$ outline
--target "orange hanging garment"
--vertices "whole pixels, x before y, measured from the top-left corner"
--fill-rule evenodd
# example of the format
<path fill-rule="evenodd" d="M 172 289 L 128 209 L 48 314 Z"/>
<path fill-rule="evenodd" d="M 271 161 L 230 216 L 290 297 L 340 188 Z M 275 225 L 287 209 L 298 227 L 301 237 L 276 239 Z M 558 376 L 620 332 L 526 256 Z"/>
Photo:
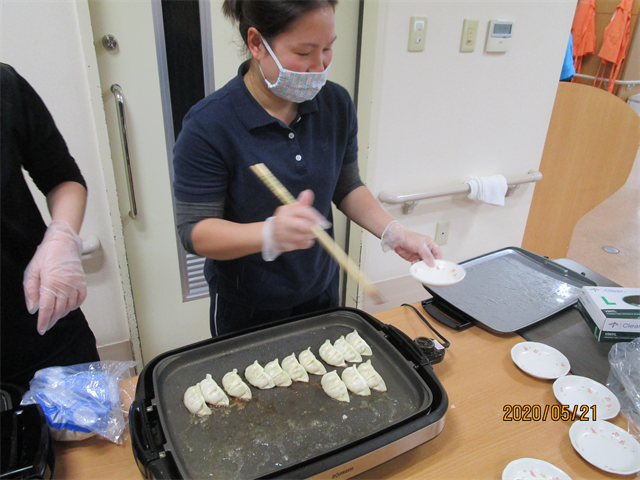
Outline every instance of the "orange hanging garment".
<path fill-rule="evenodd" d="M 573 50 L 574 64 L 577 74 L 581 69 L 583 56 L 595 53 L 596 38 L 595 21 L 596 9 L 595 4 L 595 0 L 579 0 L 577 5 L 571 30 L 573 41 Z"/>
<path fill-rule="evenodd" d="M 630 33 L 631 13 L 633 5 L 633 0 L 622 0 L 620 4 L 617 6 L 611 21 L 604 32 L 602 47 L 598 55 L 602 59 L 596 75 L 595 86 L 600 76 L 600 87 L 602 84 L 608 62 L 612 64 L 611 67 L 607 91 L 612 93 L 615 86 L 615 81 L 620 71 L 621 66 L 626 56 L 626 52 L 629 41 Z M 602 78 L 600 73 L 602 70 Z"/>

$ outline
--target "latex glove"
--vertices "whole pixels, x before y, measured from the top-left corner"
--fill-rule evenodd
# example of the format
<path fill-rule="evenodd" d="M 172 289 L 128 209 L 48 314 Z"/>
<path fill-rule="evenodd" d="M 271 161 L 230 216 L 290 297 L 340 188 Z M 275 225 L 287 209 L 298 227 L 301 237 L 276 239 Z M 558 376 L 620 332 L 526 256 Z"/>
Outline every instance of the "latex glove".
<path fill-rule="evenodd" d="M 387 225 L 381 237 L 382 247 L 383 251 L 386 252 L 392 249 L 399 255 L 406 260 L 410 261 L 412 264 L 422 260 L 429 266 L 433 267 L 435 264 L 434 259 L 442 259 L 442 248 L 436 244 L 434 240 L 427 236 L 421 235 L 406 229 L 398 222 L 394 220 Z"/>
<path fill-rule="evenodd" d="M 276 209 L 274 216 L 268 218 L 262 230 L 263 245 L 262 250 L 262 256 L 265 261 L 274 261 L 281 253 L 295 250 L 311 248 L 315 242 L 315 237 L 310 227 L 318 225 L 325 229 L 332 225 L 316 210 L 312 206 L 315 194 L 310 190 L 305 190 L 298 196 L 296 204 L 283 206 Z"/>
<path fill-rule="evenodd" d="M 56 324 L 58 320 L 77 308 L 84 302 L 87 293 L 85 277 L 80 257 L 82 249 L 82 240 L 66 221 L 56 220 L 50 224 L 41 243 L 25 271 L 23 284 L 28 312 L 33 313 L 39 310 L 37 324 L 37 330 L 42 335 Z"/>

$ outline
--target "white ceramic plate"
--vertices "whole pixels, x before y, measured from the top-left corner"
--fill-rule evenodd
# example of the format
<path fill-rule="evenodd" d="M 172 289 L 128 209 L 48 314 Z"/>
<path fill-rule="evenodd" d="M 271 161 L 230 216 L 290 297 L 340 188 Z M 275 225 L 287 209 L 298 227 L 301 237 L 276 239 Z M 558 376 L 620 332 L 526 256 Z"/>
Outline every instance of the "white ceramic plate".
<path fill-rule="evenodd" d="M 576 407 L 576 420 L 587 409 L 582 406 L 591 406 L 595 405 L 596 413 L 596 420 L 605 420 L 613 418 L 619 413 L 620 405 L 616 396 L 605 386 L 589 378 L 573 375 L 568 375 L 557 379 L 553 385 L 553 391 L 556 398 L 561 404 L 569 406 L 572 413 Z M 589 408 L 583 418 L 587 418 L 592 420 L 593 409 Z"/>
<path fill-rule="evenodd" d="M 576 421 L 571 427 L 569 432 L 572 445 L 577 452 L 587 461 L 593 465 L 605 471 L 617 474 L 627 475 L 640 472 L 640 445 L 634 437 L 624 430 L 609 422 L 602 420 L 595 421 Z"/>
<path fill-rule="evenodd" d="M 556 379 L 567 374 L 571 368 L 568 359 L 560 352 L 554 348 L 541 343 L 531 342 L 522 342 L 514 346 L 511 351 L 511 355 L 512 359 L 517 366 L 525 372 L 535 377 L 543 379 Z"/>
<path fill-rule="evenodd" d="M 545 461 L 531 458 L 522 458 L 510 462 L 504 470 L 502 476 L 502 480 L 531 480 L 535 479 L 572 480 L 564 471 Z"/>
<path fill-rule="evenodd" d="M 444 287 L 452 285 L 459 282 L 465 277 L 466 273 L 465 269 L 459 265 L 445 260 L 435 260 L 435 267 L 428 267 L 423 261 L 418 262 L 410 266 L 410 274 L 417 280 L 425 285 L 437 287 Z"/>

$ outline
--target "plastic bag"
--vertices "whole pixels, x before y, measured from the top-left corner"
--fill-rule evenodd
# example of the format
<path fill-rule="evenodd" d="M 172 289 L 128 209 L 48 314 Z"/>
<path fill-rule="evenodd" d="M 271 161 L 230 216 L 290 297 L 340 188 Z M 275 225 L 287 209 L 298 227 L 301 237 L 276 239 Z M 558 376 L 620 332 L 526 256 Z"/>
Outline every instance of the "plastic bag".
<path fill-rule="evenodd" d="M 136 362 L 105 361 L 62 367 L 51 367 L 37 371 L 30 383 L 30 389 L 23 397 L 21 405 L 37 403 L 43 408 L 53 438 L 60 441 L 79 440 L 97 434 L 119 445 L 124 442 L 123 434 L 126 424 L 119 393 L 119 381 L 130 378 L 129 369 L 135 367 Z"/>
<path fill-rule="evenodd" d="M 637 338 L 630 342 L 620 342 L 615 344 L 611 349 L 608 356 L 610 365 L 610 372 L 608 377 L 607 386 L 617 397 L 620 403 L 622 414 L 627 418 L 629 425 L 629 433 L 640 440 L 640 338 Z"/>

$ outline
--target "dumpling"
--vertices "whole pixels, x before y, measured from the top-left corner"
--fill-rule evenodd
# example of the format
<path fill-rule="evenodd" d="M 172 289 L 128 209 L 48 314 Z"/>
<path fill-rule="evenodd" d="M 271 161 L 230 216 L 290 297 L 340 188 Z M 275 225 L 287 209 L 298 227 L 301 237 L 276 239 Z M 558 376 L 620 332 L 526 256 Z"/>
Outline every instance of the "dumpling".
<path fill-rule="evenodd" d="M 262 389 L 267 389 L 274 388 L 275 384 L 272 378 L 266 373 L 261 365 L 256 360 L 254 363 L 245 369 L 245 377 L 251 384 L 257 388 Z"/>
<path fill-rule="evenodd" d="M 343 367 L 347 366 L 345 362 L 344 357 L 331 343 L 330 340 L 326 340 L 324 344 L 320 347 L 319 352 L 322 359 L 327 363 L 334 366 Z"/>
<path fill-rule="evenodd" d="M 211 415 L 212 411 L 206 404 L 205 400 L 199 385 L 195 385 L 188 388 L 185 393 L 183 397 L 183 402 L 186 407 L 190 413 L 195 414 L 199 416 Z"/>
<path fill-rule="evenodd" d="M 217 406 L 229 406 L 229 400 L 227 396 L 224 392 L 212 378 L 210 374 L 206 374 L 206 378 L 198 384 L 201 390 L 203 396 L 206 402 L 212 405 Z"/>
<path fill-rule="evenodd" d="M 373 355 L 371 348 L 359 335 L 355 328 L 354 331 L 350 333 L 346 336 L 346 341 L 360 354 L 364 356 L 369 356 Z"/>
<path fill-rule="evenodd" d="M 319 361 L 311 351 L 310 347 L 299 354 L 299 362 L 304 368 L 307 372 L 312 374 L 319 375 L 323 375 L 327 373 L 326 369 L 323 364 Z"/>
<path fill-rule="evenodd" d="M 344 336 L 341 336 L 334 344 L 334 346 L 343 356 L 346 361 L 354 363 L 358 363 L 362 362 L 362 358 L 360 354 L 355 350 L 355 348 L 346 341 Z"/>
<path fill-rule="evenodd" d="M 292 383 L 291 377 L 281 367 L 278 362 L 278 358 L 266 364 L 264 370 L 273 380 L 276 386 L 287 387 L 291 385 Z"/>
<path fill-rule="evenodd" d="M 245 384 L 237 373 L 237 369 L 233 369 L 233 371 L 226 373 L 222 380 L 222 383 L 225 390 L 229 395 L 245 400 L 250 400 L 252 396 L 250 388 Z"/>
<path fill-rule="evenodd" d="M 293 352 L 291 355 L 284 358 L 282 362 L 282 368 L 290 377 L 293 381 L 302 382 L 309 382 L 309 377 L 307 371 L 301 366 Z"/>
<path fill-rule="evenodd" d="M 342 380 L 345 384 L 349 391 L 350 391 L 357 395 L 364 396 L 368 396 L 372 394 L 368 386 L 366 381 L 358 371 L 355 366 L 350 366 L 345 369 L 342 373 Z"/>
<path fill-rule="evenodd" d="M 386 385 L 384 381 L 371 364 L 371 359 L 366 362 L 358 365 L 357 369 L 358 371 L 366 381 L 368 386 L 374 390 L 382 392 L 387 391 Z"/>
<path fill-rule="evenodd" d="M 348 393 L 347 388 L 345 384 L 340 378 L 335 370 L 324 375 L 321 380 L 321 384 L 326 394 L 332 398 L 340 401 L 347 402 L 351 402 Z"/>

